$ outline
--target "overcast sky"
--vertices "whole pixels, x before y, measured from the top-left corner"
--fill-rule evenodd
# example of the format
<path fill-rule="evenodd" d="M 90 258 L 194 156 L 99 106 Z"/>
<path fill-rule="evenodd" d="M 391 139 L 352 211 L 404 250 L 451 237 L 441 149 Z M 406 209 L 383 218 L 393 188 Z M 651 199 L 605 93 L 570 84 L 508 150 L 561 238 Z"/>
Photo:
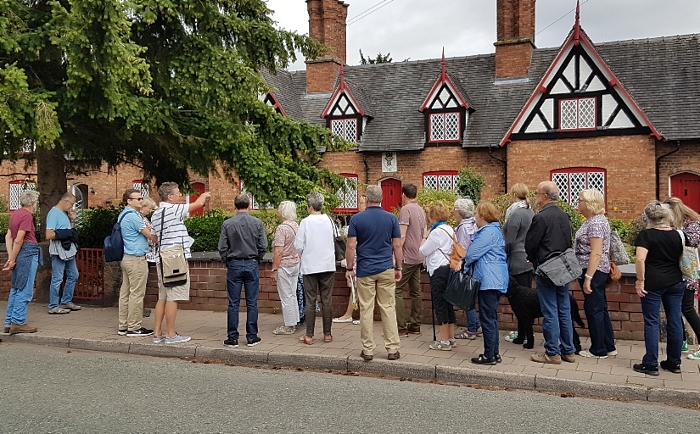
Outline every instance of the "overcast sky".
<path fill-rule="evenodd" d="M 344 0 L 349 5 L 347 35 L 347 64 L 359 64 L 359 49 L 367 56 L 375 57 L 378 52 L 385 54 L 389 51 L 394 61 L 439 58 L 444 47 L 447 58 L 493 52 L 496 38 L 496 0 Z M 700 33 L 700 0 L 581 0 L 581 25 L 595 43 L 618 40 L 637 39 L 693 33 Z M 574 22 L 575 0 L 536 0 L 536 47 L 560 47 Z M 275 11 L 274 18 L 282 28 L 308 34 L 308 17 L 305 0 L 267 0 L 269 7 Z M 288 69 L 304 69 L 304 61 L 299 61 Z M 353 19 L 369 9 L 367 15 L 353 23 Z"/>

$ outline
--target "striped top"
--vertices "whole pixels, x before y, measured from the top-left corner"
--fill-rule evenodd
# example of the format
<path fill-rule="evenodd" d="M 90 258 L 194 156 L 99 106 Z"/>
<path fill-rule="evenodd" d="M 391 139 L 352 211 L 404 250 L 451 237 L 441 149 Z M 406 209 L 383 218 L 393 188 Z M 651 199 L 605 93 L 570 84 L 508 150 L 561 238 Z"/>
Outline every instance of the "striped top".
<path fill-rule="evenodd" d="M 188 211 L 189 205 L 185 204 L 173 204 L 163 201 L 159 203 L 159 208 L 152 216 L 152 233 L 159 237 L 159 243 L 160 247 L 169 247 L 178 245 L 182 245 L 184 249 L 186 258 L 191 258 L 191 253 L 190 249 L 194 241 L 189 235 L 183 220 L 188 216 Z M 160 239 L 161 226 L 163 226 L 163 232 L 162 239 Z M 156 255 L 156 263 L 160 263 L 160 257 Z M 162 218 L 165 213 L 165 219 Z"/>

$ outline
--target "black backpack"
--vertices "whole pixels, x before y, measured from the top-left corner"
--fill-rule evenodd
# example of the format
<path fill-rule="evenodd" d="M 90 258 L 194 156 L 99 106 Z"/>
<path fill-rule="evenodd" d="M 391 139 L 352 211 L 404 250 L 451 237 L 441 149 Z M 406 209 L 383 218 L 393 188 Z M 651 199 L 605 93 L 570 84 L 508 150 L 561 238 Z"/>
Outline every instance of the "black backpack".
<path fill-rule="evenodd" d="M 122 220 L 128 213 L 124 213 L 115 224 L 110 235 L 104 239 L 104 252 L 105 262 L 113 262 L 122 260 L 124 253 L 124 244 L 122 236 L 120 224 Z"/>

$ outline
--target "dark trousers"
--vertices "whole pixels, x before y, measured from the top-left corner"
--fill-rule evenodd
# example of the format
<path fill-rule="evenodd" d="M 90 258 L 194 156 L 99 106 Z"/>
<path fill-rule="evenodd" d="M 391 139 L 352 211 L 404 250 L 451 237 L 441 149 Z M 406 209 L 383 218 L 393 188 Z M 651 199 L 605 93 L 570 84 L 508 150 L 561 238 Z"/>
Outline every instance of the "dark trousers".
<path fill-rule="evenodd" d="M 455 324 L 456 320 L 455 312 L 452 305 L 446 300 L 444 296 L 448 282 L 450 271 L 449 265 L 444 265 L 436 269 L 430 277 L 431 296 L 433 301 L 433 307 L 435 316 L 439 324 Z"/>
<path fill-rule="evenodd" d="M 239 311 L 242 287 L 245 287 L 245 294 L 247 315 L 246 322 L 246 337 L 248 341 L 256 337 L 258 333 L 258 305 L 257 305 L 259 290 L 259 271 L 258 262 L 254 260 L 229 260 L 227 264 L 227 284 L 228 302 L 227 321 L 227 334 L 229 339 L 238 340 Z"/>
<path fill-rule="evenodd" d="M 478 290 L 479 314 L 483 333 L 484 347 L 484 356 L 487 358 L 492 358 L 499 354 L 499 336 L 497 312 L 499 301 L 501 296 L 501 292 L 497 290 Z"/>
<path fill-rule="evenodd" d="M 605 356 L 610 352 L 615 350 L 613 329 L 608 311 L 605 286 L 609 273 L 604 273 L 596 270 L 591 281 L 591 285 L 592 293 L 587 295 L 584 291 L 584 309 L 589 329 L 591 345 L 589 350 L 591 354 L 598 356 Z M 583 275 L 578 279 L 582 289 L 585 277 L 585 270 Z"/>
<path fill-rule="evenodd" d="M 700 343 L 700 318 L 694 306 L 695 291 L 686 290 L 684 292 L 682 302 L 682 313 L 685 318 L 692 329 L 696 336 L 696 343 Z M 687 340 L 686 332 L 684 327 L 683 332 L 683 340 Z"/>
<path fill-rule="evenodd" d="M 681 305 L 684 291 L 686 291 L 684 281 L 678 284 L 658 289 L 647 290 L 647 294 L 641 298 L 641 304 L 644 321 L 644 334 L 646 353 L 643 357 L 642 364 L 649 366 L 658 366 L 659 328 L 659 318 L 660 308 L 662 304 L 666 315 L 667 323 L 666 329 L 667 335 L 667 360 L 674 365 L 680 365 L 681 361 L 682 331 Z"/>
<path fill-rule="evenodd" d="M 315 328 L 316 310 L 315 311 L 317 297 L 320 293 L 321 301 L 321 312 L 323 320 L 323 331 L 324 335 L 331 335 L 332 318 L 333 314 L 332 307 L 332 291 L 335 272 L 325 272 L 321 273 L 307 274 L 303 276 L 304 284 L 305 311 L 306 331 L 306 336 L 313 337 Z"/>

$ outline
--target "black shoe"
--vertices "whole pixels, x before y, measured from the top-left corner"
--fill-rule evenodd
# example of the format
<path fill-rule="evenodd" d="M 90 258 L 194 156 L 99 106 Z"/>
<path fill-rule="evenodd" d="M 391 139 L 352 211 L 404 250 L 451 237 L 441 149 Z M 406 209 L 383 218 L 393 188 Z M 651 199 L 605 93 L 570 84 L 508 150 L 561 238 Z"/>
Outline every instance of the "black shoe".
<path fill-rule="evenodd" d="M 364 361 L 369 361 L 373 360 L 373 355 L 369 355 L 364 353 L 364 350 L 362 350 L 360 356 Z"/>
<path fill-rule="evenodd" d="M 224 346 L 231 347 L 238 347 L 238 340 L 236 339 L 226 339 L 223 343 Z"/>
<path fill-rule="evenodd" d="M 495 357 L 494 357 L 497 363 L 501 363 L 502 362 L 502 358 L 501 358 L 500 354 L 496 354 Z"/>
<path fill-rule="evenodd" d="M 153 334 L 153 330 L 147 329 L 142 327 L 141 329 L 131 331 L 127 331 L 126 334 L 127 337 L 142 337 L 149 336 Z"/>
<path fill-rule="evenodd" d="M 675 365 L 670 362 L 671 361 L 665 360 L 660 362 L 660 367 L 665 370 L 671 372 L 675 374 L 681 374 L 682 370 L 681 372 L 680 363 L 679 365 Z"/>
<path fill-rule="evenodd" d="M 480 354 L 479 357 L 473 358 L 471 360 L 472 363 L 477 364 L 492 365 L 496 365 L 497 361 L 496 357 L 491 358 L 487 358 L 484 354 Z"/>
<path fill-rule="evenodd" d="M 121 336 L 126 336 L 128 332 L 128 330 L 126 329 L 118 329 L 118 335 Z"/>
<path fill-rule="evenodd" d="M 416 324 L 412 323 L 407 325 L 407 329 L 409 333 L 415 334 L 419 334 L 421 333 L 421 329 L 419 324 Z"/>
<path fill-rule="evenodd" d="M 247 345 L 248 347 L 252 347 L 258 345 L 260 342 L 261 344 L 261 338 L 257 337 L 255 337 L 247 341 Z"/>
<path fill-rule="evenodd" d="M 388 360 L 397 360 L 400 358 L 400 354 L 399 351 L 394 352 L 396 353 L 389 353 L 388 356 Z"/>
<path fill-rule="evenodd" d="M 652 376 L 659 376 L 658 367 L 654 366 L 650 366 L 642 364 L 634 364 L 633 366 L 633 370 L 637 372 L 643 373 Z"/>

